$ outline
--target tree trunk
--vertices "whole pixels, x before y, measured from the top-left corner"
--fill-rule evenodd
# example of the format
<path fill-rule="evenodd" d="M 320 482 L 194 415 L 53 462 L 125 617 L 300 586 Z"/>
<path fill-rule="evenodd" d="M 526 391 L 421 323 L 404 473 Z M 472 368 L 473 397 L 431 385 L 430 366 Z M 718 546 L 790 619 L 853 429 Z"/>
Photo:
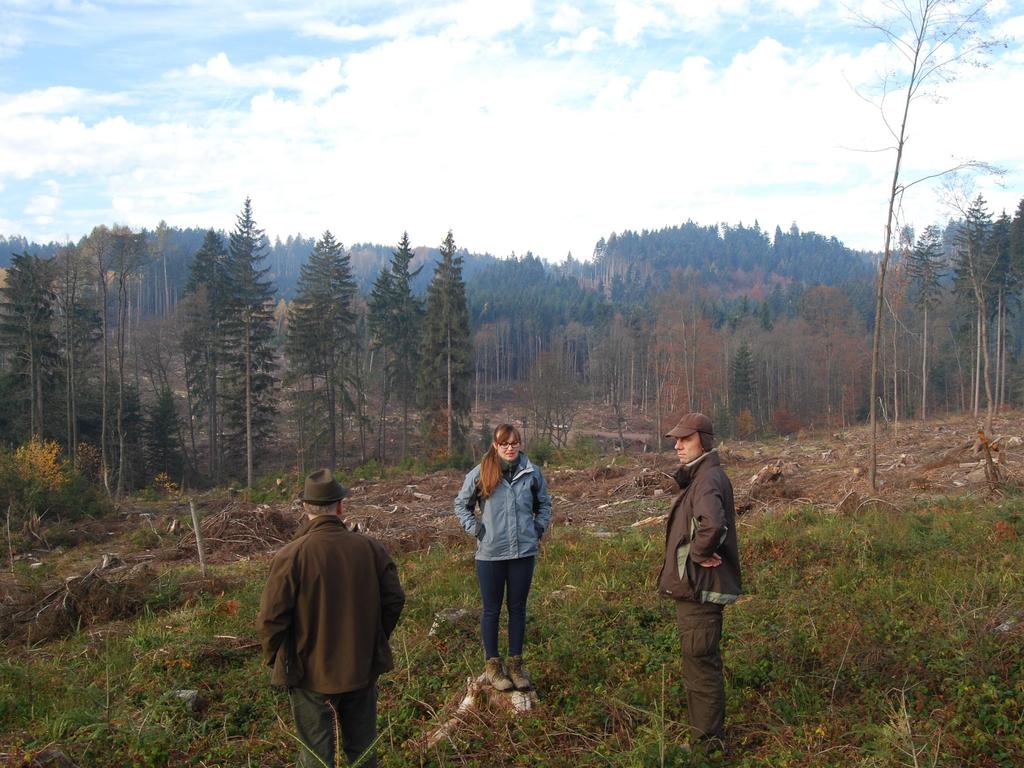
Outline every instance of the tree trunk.
<path fill-rule="evenodd" d="M 869 478 L 872 490 L 877 490 L 877 384 L 882 312 L 885 278 L 892 250 L 893 228 L 897 202 L 902 196 L 903 188 L 900 183 L 900 172 L 905 145 L 910 106 L 920 83 L 919 64 L 924 45 L 924 35 L 930 24 L 927 14 L 920 21 L 921 26 L 913 52 L 909 78 L 903 103 L 902 117 L 896 143 L 896 157 L 890 190 L 884 236 L 884 251 L 879 267 L 876 296 L 871 359 L 869 407 L 871 431 Z"/>
<path fill-rule="evenodd" d="M 446 360 L 447 382 L 447 455 L 450 459 L 453 453 L 453 391 L 452 368 L 451 330 L 449 321 L 449 326 L 446 333 Z"/>
<path fill-rule="evenodd" d="M 1003 354 L 1004 334 L 1004 314 L 1003 291 L 1000 287 L 997 299 L 997 304 L 996 359 L 995 390 L 995 409 L 997 413 L 1002 409 L 1004 391 L 1003 393 L 1002 383 L 1004 379 L 1004 358 Z"/>
<path fill-rule="evenodd" d="M 118 368 L 118 398 L 116 422 L 119 454 L 118 461 L 118 476 L 115 497 L 119 500 L 123 497 L 125 490 L 125 479 L 127 464 L 126 437 L 124 425 L 124 360 L 126 352 L 126 347 L 127 295 L 126 274 L 122 271 L 119 276 L 118 295 L 118 321 L 117 344 Z"/>
<path fill-rule="evenodd" d="M 198 468 L 198 459 L 195 428 L 195 419 L 193 418 L 194 408 L 191 396 L 191 388 L 188 384 L 190 380 L 189 370 L 186 358 L 183 362 L 184 375 L 186 384 L 185 388 L 188 417 L 190 443 L 192 455 Z"/>
<path fill-rule="evenodd" d="M 899 379 L 898 352 L 898 335 L 899 323 L 895 311 L 893 311 L 893 333 L 892 337 L 893 357 L 892 375 L 893 385 L 893 413 L 894 433 L 898 438 L 899 428 L 899 408 L 898 389 Z"/>
<path fill-rule="evenodd" d="M 401 460 L 406 459 L 407 451 L 409 402 L 409 398 L 406 392 L 403 397 L 403 425 L 401 445 Z"/>
<path fill-rule="evenodd" d="M 390 393 L 389 382 L 389 371 L 387 347 L 382 348 L 382 375 L 383 379 L 382 398 L 378 422 L 378 459 L 383 467 L 386 462 L 386 409 Z"/>
<path fill-rule="evenodd" d="M 170 309 L 170 294 L 167 271 L 167 264 L 166 253 L 162 253 L 164 288 L 164 297 L 163 318 L 168 316 Z"/>
<path fill-rule="evenodd" d="M 951 327 L 947 329 L 951 338 L 958 371 L 959 393 L 959 413 L 963 414 L 966 410 L 966 394 L 963 368 L 955 335 Z"/>
<path fill-rule="evenodd" d="M 927 361 L 928 357 L 928 307 L 926 303 L 923 308 L 922 359 L 922 378 L 921 401 L 921 415 L 920 417 L 923 422 L 927 417 L 927 395 L 928 373 Z"/>
<path fill-rule="evenodd" d="M 107 450 L 107 427 L 109 406 L 108 401 L 108 378 L 109 362 L 107 305 L 108 307 L 107 278 L 101 255 L 99 263 L 100 272 L 99 276 L 101 288 L 102 345 L 101 406 L 101 433 L 100 437 L 101 471 L 104 488 L 109 498 L 111 494 L 109 474 L 109 464 Z"/>
<path fill-rule="evenodd" d="M 253 467 L 252 404 L 252 357 L 251 318 L 247 318 L 245 329 L 244 353 L 245 367 L 245 418 L 247 490 L 251 493 L 254 478 Z"/>
<path fill-rule="evenodd" d="M 986 435 L 990 440 L 992 437 L 992 428 L 994 413 L 994 402 L 990 372 L 990 362 L 987 315 L 984 296 L 979 289 L 976 293 L 976 298 L 979 304 L 979 326 L 981 338 L 980 343 L 983 361 L 983 374 L 987 408 L 985 426 Z"/>
<path fill-rule="evenodd" d="M 329 446 L 329 466 L 332 472 L 337 468 L 337 393 L 334 371 L 328 371 L 326 378 L 326 389 L 328 412 Z"/>
<path fill-rule="evenodd" d="M 981 368 L 983 335 L 982 328 L 982 312 L 981 305 L 979 302 L 978 306 L 976 320 L 976 334 L 975 365 L 973 385 L 972 415 L 975 419 L 979 416 L 980 404 Z"/>
<path fill-rule="evenodd" d="M 221 476 L 221 459 L 220 452 L 221 448 L 218 406 L 218 393 L 216 364 L 214 354 L 207 354 L 207 412 L 209 436 L 209 450 L 208 465 L 211 478 L 214 484 L 219 484 Z"/>

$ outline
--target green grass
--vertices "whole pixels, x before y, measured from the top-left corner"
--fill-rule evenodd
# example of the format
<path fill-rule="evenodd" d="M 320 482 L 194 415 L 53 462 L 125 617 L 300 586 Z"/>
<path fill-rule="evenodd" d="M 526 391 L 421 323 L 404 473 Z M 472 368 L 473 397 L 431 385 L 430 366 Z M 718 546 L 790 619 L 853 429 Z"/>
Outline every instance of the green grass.
<path fill-rule="evenodd" d="M 397 559 L 409 602 L 393 641 L 397 668 L 381 680 L 381 765 L 682 766 L 1010 766 L 1024 764 L 1024 629 L 995 630 L 1009 619 L 1024 623 L 1024 501 L 1015 497 L 995 506 L 943 499 L 904 514 L 877 507 L 850 518 L 809 508 L 793 508 L 743 521 L 740 533 L 747 595 L 726 612 L 724 639 L 731 755 L 683 753 L 686 716 L 672 606 L 651 591 L 661 559 L 662 530 L 633 528 L 607 540 L 560 528 L 541 555 L 530 600 L 527 659 L 539 689 L 542 707 L 515 720 L 487 717 L 455 730 L 452 740 L 428 751 L 416 745 L 420 737 L 448 717 L 483 661 L 474 625 L 445 625 L 435 637 L 427 637 L 435 614 L 443 608 L 478 606 L 471 546 L 432 549 Z M 55 741 L 81 766 L 276 766 L 288 763 L 294 752 L 287 698 L 269 685 L 253 648 L 239 648 L 254 637 L 252 625 L 267 564 L 249 562 L 216 569 L 226 592 L 192 598 L 182 607 L 164 610 L 184 573 L 163 584 L 152 608 L 134 620 L 88 630 L 45 647 L 8 649 L 0 662 L 0 749 L 34 750 Z M 207 706 L 193 715 L 174 691 L 198 689 Z"/>

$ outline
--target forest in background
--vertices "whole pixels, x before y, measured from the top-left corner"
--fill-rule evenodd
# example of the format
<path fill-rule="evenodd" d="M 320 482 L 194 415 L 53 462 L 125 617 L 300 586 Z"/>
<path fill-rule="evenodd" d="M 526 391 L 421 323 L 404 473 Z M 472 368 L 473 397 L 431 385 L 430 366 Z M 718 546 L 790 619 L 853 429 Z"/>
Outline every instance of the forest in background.
<path fill-rule="evenodd" d="M 230 233 L 159 226 L 152 232 L 100 225 L 77 243 L 40 245 L 0 236 L 0 253 L 10 257 L 0 298 L 0 440 L 9 452 L 32 441 L 55 443 L 79 471 L 115 496 L 158 483 L 197 485 L 238 480 L 250 485 L 256 472 L 409 461 L 466 462 L 497 419 L 519 419 L 536 454 L 568 445 L 581 412 L 602 413 L 621 450 L 657 450 L 668 420 L 687 409 L 708 412 L 722 435 L 744 437 L 843 427 L 866 419 L 875 258 L 818 233 L 744 226 L 685 224 L 656 231 L 614 233 L 596 243 L 592 258 L 551 265 L 530 254 L 500 258 L 461 250 L 449 231 L 438 248 L 413 247 L 407 234 L 394 246 L 357 244 L 347 249 L 332 233 L 270 241 L 258 226 L 251 202 L 246 200 Z M 977 197 L 958 219 L 917 232 L 904 228 L 886 286 L 880 403 L 888 421 L 1016 404 L 1021 395 L 1021 294 L 1024 275 L 1024 200 L 1014 213 L 993 212 Z"/>

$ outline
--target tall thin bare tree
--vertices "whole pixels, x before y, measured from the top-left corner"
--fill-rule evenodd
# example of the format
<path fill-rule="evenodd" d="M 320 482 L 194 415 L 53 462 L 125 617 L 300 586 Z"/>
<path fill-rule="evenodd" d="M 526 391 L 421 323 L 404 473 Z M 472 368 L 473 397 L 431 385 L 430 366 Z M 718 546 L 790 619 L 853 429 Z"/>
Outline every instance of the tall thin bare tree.
<path fill-rule="evenodd" d="M 928 92 L 928 86 L 936 80 L 949 81 L 955 72 L 956 65 L 972 60 L 993 45 L 993 41 L 979 37 L 987 18 L 985 12 L 987 2 L 966 3 L 961 0 L 881 0 L 879 17 L 871 18 L 855 12 L 855 17 L 862 25 L 879 32 L 903 63 L 901 72 L 882 83 L 881 99 L 876 103 L 884 123 L 894 142 L 890 148 L 895 154 L 884 232 L 884 249 L 878 268 L 871 360 L 870 407 L 871 442 L 869 476 L 872 488 L 877 488 L 877 381 L 885 278 L 893 247 L 903 197 L 908 188 L 923 179 L 904 184 L 901 176 L 912 104 Z M 895 123 L 886 109 L 886 96 L 901 94 Z M 968 162 L 927 177 L 934 177 L 976 164 Z"/>

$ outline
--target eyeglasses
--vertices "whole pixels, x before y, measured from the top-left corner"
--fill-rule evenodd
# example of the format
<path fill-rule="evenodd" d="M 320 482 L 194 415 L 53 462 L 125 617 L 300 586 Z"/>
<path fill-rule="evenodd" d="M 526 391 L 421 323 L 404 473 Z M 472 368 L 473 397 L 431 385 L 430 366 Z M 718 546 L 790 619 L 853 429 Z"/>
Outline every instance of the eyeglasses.
<path fill-rule="evenodd" d="M 520 446 L 520 442 L 516 441 L 514 442 L 501 442 L 495 443 L 501 448 L 511 448 Z"/>

